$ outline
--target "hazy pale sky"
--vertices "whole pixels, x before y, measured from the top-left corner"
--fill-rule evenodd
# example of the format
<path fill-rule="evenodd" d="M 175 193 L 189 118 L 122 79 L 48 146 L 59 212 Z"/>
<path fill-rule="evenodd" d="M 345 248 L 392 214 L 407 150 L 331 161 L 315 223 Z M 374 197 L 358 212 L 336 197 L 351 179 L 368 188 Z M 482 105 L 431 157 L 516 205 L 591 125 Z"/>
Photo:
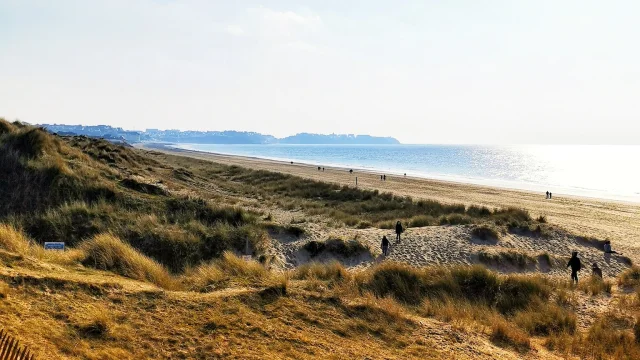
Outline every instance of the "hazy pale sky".
<path fill-rule="evenodd" d="M 131 129 L 166 128 L 209 130 L 246 130 L 284 136 L 299 132 L 368 134 L 395 137 L 406 143 L 583 143 L 640 144 L 640 1 L 377 1 L 320 0 L 316 1 L 87 0 L 0 0 L 0 116 L 32 123 L 107 124 Z"/>

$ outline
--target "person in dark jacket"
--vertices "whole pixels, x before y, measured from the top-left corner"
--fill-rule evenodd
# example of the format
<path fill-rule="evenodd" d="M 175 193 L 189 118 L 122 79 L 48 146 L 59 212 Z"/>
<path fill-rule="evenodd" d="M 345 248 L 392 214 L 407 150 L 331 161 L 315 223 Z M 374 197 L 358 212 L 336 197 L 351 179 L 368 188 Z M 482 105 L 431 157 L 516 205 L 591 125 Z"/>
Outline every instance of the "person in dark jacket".
<path fill-rule="evenodd" d="M 396 236 L 396 241 L 399 242 L 400 242 L 401 238 L 401 234 L 404 230 L 402 226 L 400 221 L 397 221 L 395 228 Z"/>
<path fill-rule="evenodd" d="M 571 278 L 572 282 L 578 283 L 578 278 L 577 274 L 579 270 L 580 272 L 581 266 L 581 262 L 579 258 L 577 256 L 578 253 L 574 251 L 571 258 L 568 263 L 567 267 L 571 267 Z"/>
<path fill-rule="evenodd" d="M 383 254 L 386 257 L 388 254 L 389 245 L 389 241 L 386 236 L 383 236 L 381 246 Z"/>

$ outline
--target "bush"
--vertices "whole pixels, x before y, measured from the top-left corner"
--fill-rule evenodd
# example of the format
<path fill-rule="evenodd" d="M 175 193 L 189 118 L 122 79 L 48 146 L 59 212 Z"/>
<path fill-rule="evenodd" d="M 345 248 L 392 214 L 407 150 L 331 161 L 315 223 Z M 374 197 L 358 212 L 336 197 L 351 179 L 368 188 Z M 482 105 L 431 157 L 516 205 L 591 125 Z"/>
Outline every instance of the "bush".
<path fill-rule="evenodd" d="M 86 266 L 90 266 L 97 269 L 111 271 L 117 274 L 134 279 L 144 281 L 148 281 L 164 288 L 171 289 L 175 287 L 175 283 L 167 271 L 161 265 L 141 254 L 129 245 L 123 242 L 118 238 L 109 234 L 101 234 L 82 244 L 80 248 L 85 254 L 82 263 Z"/>

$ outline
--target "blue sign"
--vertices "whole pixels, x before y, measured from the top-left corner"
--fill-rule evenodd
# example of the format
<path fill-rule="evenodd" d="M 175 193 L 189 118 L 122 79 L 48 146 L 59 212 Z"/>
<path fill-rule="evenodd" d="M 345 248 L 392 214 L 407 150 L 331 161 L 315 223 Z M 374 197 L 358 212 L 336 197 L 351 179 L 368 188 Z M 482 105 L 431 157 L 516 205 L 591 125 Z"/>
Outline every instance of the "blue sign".
<path fill-rule="evenodd" d="M 65 243 L 63 242 L 45 242 L 44 245 L 44 249 L 47 250 L 64 250 L 65 248 Z"/>

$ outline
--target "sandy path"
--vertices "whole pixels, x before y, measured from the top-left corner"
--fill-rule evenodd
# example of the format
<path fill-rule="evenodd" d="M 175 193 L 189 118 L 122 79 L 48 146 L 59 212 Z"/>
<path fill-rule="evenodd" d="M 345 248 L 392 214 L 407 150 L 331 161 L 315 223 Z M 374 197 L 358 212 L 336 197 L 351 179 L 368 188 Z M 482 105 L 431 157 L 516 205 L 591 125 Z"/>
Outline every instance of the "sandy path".
<path fill-rule="evenodd" d="M 555 194 L 553 200 L 546 200 L 544 194 L 515 190 L 416 178 L 387 175 L 387 181 L 381 181 L 379 174 L 357 171 L 351 174 L 345 169 L 326 167 L 325 171 L 318 171 L 316 166 L 296 164 L 245 157 L 221 155 L 146 145 L 146 149 L 211 161 L 219 163 L 279 172 L 316 180 L 354 186 L 357 176 L 359 188 L 376 189 L 419 198 L 427 198 L 449 203 L 477 204 L 492 207 L 516 207 L 528 209 L 533 216 L 545 215 L 550 223 L 559 225 L 576 234 L 594 237 L 601 239 L 610 238 L 614 243 L 614 247 L 630 257 L 636 262 L 640 261 L 640 204 L 570 196 Z"/>

